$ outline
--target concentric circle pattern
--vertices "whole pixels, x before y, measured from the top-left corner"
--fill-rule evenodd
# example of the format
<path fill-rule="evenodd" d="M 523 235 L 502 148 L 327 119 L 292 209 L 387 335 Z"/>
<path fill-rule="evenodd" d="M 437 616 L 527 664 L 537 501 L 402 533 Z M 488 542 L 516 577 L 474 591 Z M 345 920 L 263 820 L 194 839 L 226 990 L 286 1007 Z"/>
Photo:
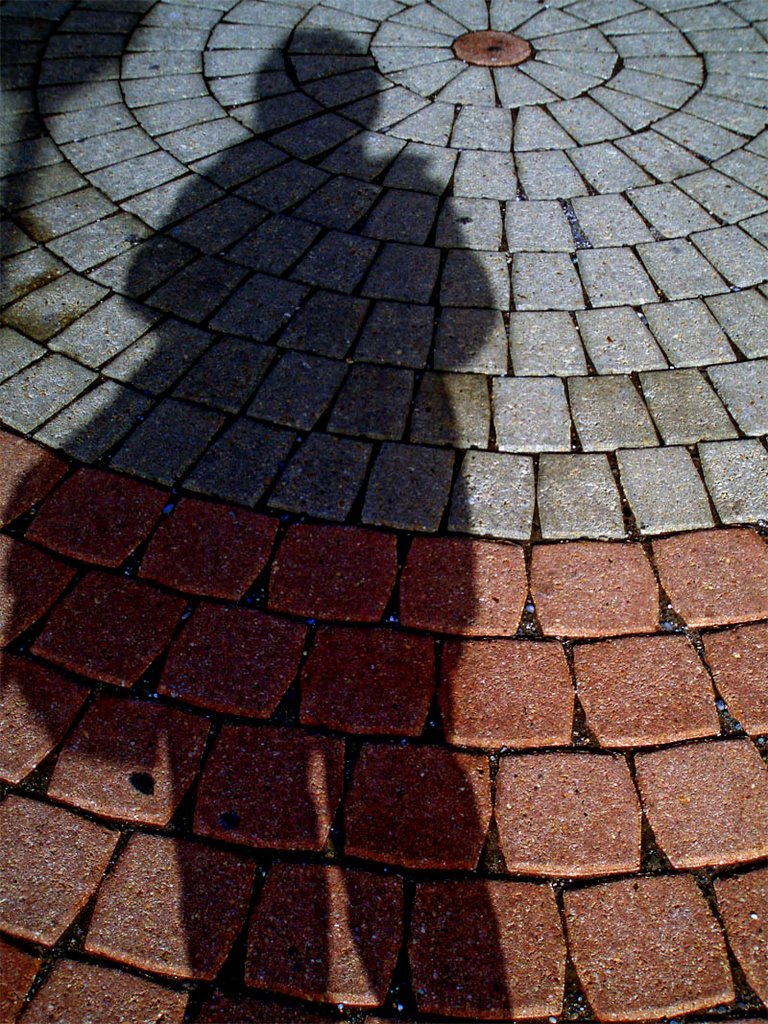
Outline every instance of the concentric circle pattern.
<path fill-rule="evenodd" d="M 50 141 L 27 140 L 5 200 L 25 238 L 9 266 L 12 298 L 4 323 L 32 346 L 0 390 L 3 422 L 87 462 L 100 461 L 147 479 L 242 503 L 327 520 L 515 538 L 623 537 L 768 518 L 768 410 L 766 44 L 760 12 L 749 2 L 467 0 L 171 3 L 114 6 L 105 30 L 76 6 L 53 31 L 42 62 L 36 97 Z M 455 56 L 455 41 L 486 30 L 512 34 L 532 44 L 533 56 L 518 67 L 472 66 Z M 50 213 L 51 190 L 68 195 L 66 214 Z"/>

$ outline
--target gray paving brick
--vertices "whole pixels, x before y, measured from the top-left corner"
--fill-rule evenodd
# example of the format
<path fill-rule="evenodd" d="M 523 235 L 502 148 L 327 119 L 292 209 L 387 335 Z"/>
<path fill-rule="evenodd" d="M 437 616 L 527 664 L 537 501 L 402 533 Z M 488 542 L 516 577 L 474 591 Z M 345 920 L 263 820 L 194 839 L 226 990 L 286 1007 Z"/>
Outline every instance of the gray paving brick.
<path fill-rule="evenodd" d="M 459 149 L 502 151 L 508 153 L 512 143 L 512 125 L 511 116 L 508 110 L 495 107 L 464 107 L 457 115 L 451 140 L 452 147 Z"/>
<path fill-rule="evenodd" d="M 158 147 L 142 128 L 135 126 L 103 135 L 96 135 L 81 141 L 65 145 L 61 148 L 68 160 L 83 173 L 93 171 L 138 156 L 155 151 Z"/>
<path fill-rule="evenodd" d="M 512 272 L 512 288 L 516 310 L 583 309 L 585 304 L 579 277 L 569 256 L 563 253 L 518 253 L 514 256 Z"/>
<path fill-rule="evenodd" d="M 46 354 L 45 348 L 31 341 L 17 332 L 9 328 L 0 328 L 0 382 L 4 381 Z"/>
<path fill-rule="evenodd" d="M 126 250 L 89 272 L 89 278 L 117 291 L 135 298 L 144 296 L 195 258 L 196 253 L 191 249 L 163 236 L 153 236 Z"/>
<path fill-rule="evenodd" d="M 129 250 L 141 240 L 150 236 L 151 232 L 139 219 L 127 213 L 119 212 L 114 215 L 95 222 L 49 242 L 47 247 L 59 255 L 74 269 L 81 272 L 88 270 L 120 254 Z"/>
<path fill-rule="evenodd" d="M 517 312 L 510 314 L 510 349 L 513 368 L 516 376 L 547 376 L 552 375 L 562 377 L 587 374 L 587 366 L 578 332 L 570 315 L 565 312 L 544 312 L 538 313 Z"/>
<path fill-rule="evenodd" d="M 549 110 L 563 127 L 581 146 L 613 139 L 626 135 L 626 127 L 592 99 L 584 96 L 551 104 Z"/>
<path fill-rule="evenodd" d="M 152 327 L 160 318 L 160 314 L 121 296 L 113 295 L 80 318 L 55 337 L 49 344 L 49 348 L 63 353 L 92 368 L 97 368 L 107 362 Z"/>
<path fill-rule="evenodd" d="M 630 373 L 640 370 L 666 368 L 666 362 L 653 337 L 632 308 L 626 307 L 607 308 L 577 312 L 577 319 L 584 343 L 592 363 L 598 373 Z"/>
<path fill-rule="evenodd" d="M 652 302 L 656 297 L 656 292 L 651 282 L 631 249 L 625 247 L 593 250 L 583 249 L 578 252 L 578 264 L 581 278 L 592 305 L 598 307 L 625 304 L 640 305 L 646 302 Z"/>
<path fill-rule="evenodd" d="M 675 238 L 687 235 L 693 231 L 715 227 L 717 223 L 701 206 L 672 183 L 667 183 L 629 190 L 628 195 L 632 202 L 657 232 L 666 238 Z"/>
<path fill-rule="evenodd" d="M 125 200 L 120 204 L 124 210 L 130 211 L 155 230 L 165 232 L 174 222 L 179 221 L 206 206 L 218 197 L 222 195 L 222 191 L 210 182 L 194 174 L 187 174 L 173 180 L 165 182 L 138 195 Z"/>
<path fill-rule="evenodd" d="M 571 421 L 564 387 L 561 379 L 530 377 L 496 379 L 493 383 L 493 404 L 497 446 L 500 451 L 524 452 L 567 451 L 571 450 Z"/>
<path fill-rule="evenodd" d="M 35 206 L 27 208 L 18 214 L 18 223 L 35 241 L 45 242 L 97 220 L 115 211 L 116 207 L 95 189 L 89 187 L 47 200 Z"/>
<path fill-rule="evenodd" d="M 682 446 L 619 451 L 617 454 L 621 483 L 641 534 L 650 535 L 711 527 L 713 523 L 706 492 L 689 453 Z"/>
<path fill-rule="evenodd" d="M 330 406 L 348 369 L 346 363 L 310 354 L 288 351 L 280 356 L 259 388 L 248 410 L 248 415 L 304 430 L 310 430 Z"/>
<path fill-rule="evenodd" d="M 526 541 L 530 538 L 535 504 L 535 482 L 533 458 L 505 453 L 469 451 L 464 456 L 453 488 L 448 523 L 450 531 Z"/>
<path fill-rule="evenodd" d="M 207 405 L 225 412 L 236 413 L 253 393 L 275 353 L 271 347 L 243 339 L 225 338 L 214 343 L 179 383 L 174 392 L 174 396 Z"/>
<path fill-rule="evenodd" d="M 68 268 L 40 245 L 2 261 L 0 269 L 3 281 L 3 299 L 5 303 L 15 301 L 34 289 L 63 275 Z"/>
<path fill-rule="evenodd" d="M 568 393 L 573 421 L 583 448 L 587 451 L 613 451 L 619 448 L 655 446 L 658 442 L 656 432 L 647 410 L 628 376 L 615 375 L 602 377 L 576 377 L 568 379 Z"/>
<path fill-rule="evenodd" d="M 226 112 L 216 100 L 209 96 L 198 96 L 182 100 L 172 100 L 141 107 L 135 109 L 135 115 L 145 130 L 153 136 L 166 134 L 189 126 L 226 117 Z"/>
<path fill-rule="evenodd" d="M 213 443 L 184 481 L 185 486 L 195 491 L 251 506 L 257 503 L 276 479 L 294 443 L 295 435 L 290 431 L 242 419 L 237 421 Z"/>
<path fill-rule="evenodd" d="M 502 221 L 500 205 L 497 201 L 492 200 L 448 197 L 444 203 L 437 225 L 436 245 L 440 247 L 497 250 L 501 247 L 502 231 Z"/>
<path fill-rule="evenodd" d="M 466 151 L 460 153 L 453 183 L 454 195 L 466 197 L 496 199 L 505 201 L 513 199 L 517 192 L 517 180 L 514 161 L 510 153 L 486 153 L 474 151 Z"/>
<path fill-rule="evenodd" d="M 725 282 L 709 263 L 690 242 L 684 239 L 678 239 L 640 244 L 637 248 L 643 263 L 660 289 L 668 299 L 682 299 L 714 294 L 727 290 Z"/>
<path fill-rule="evenodd" d="M 625 124 L 633 131 L 642 130 L 669 113 L 669 108 L 647 98 L 618 91 L 610 87 L 599 86 L 591 91 L 591 97 Z"/>
<path fill-rule="evenodd" d="M 599 454 L 567 454 L 563 455 L 542 455 L 539 461 L 537 496 L 541 532 L 545 539 L 569 539 L 581 537 L 599 539 L 622 539 L 625 535 L 621 503 L 616 485 L 606 456 Z"/>
<path fill-rule="evenodd" d="M 317 242 L 297 266 L 291 276 L 295 279 L 322 287 L 352 293 L 366 273 L 378 250 L 378 243 L 370 239 L 366 239 L 333 231 Z"/>
<path fill-rule="evenodd" d="M 324 519 L 341 522 L 345 520 L 362 487 L 372 449 L 370 444 L 355 440 L 322 434 L 312 434 L 293 456 L 269 499 L 270 507 L 297 513 L 317 516 Z"/>
<path fill-rule="evenodd" d="M 508 310 L 510 302 L 510 290 L 509 269 L 503 253 L 473 252 L 452 250 L 448 253 L 443 272 L 440 290 L 440 302 L 445 306 L 478 307 Z"/>
<path fill-rule="evenodd" d="M 698 449 L 705 481 L 720 518 L 724 524 L 768 522 L 768 453 L 757 439 L 738 440 L 700 444 Z"/>
<path fill-rule="evenodd" d="M 575 245 L 570 225 L 559 203 L 555 201 L 528 201 L 507 203 L 505 222 L 507 237 L 507 249 L 511 252 L 574 251 Z"/>
<path fill-rule="evenodd" d="M 768 360 L 761 359 L 743 363 L 726 364 L 709 368 L 708 373 L 722 400 L 741 430 L 747 435 L 758 436 L 768 433 Z"/>
<path fill-rule="evenodd" d="M 227 252 L 228 258 L 268 274 L 279 275 L 288 270 L 310 247 L 322 229 L 318 226 L 284 214 L 276 214 L 251 231 Z"/>
<path fill-rule="evenodd" d="M 2 315 L 2 322 L 19 330 L 36 341 L 45 341 L 81 316 L 107 294 L 106 289 L 75 274 L 68 273 L 26 295 L 6 309 Z"/>
<path fill-rule="evenodd" d="M 683 112 L 679 111 L 656 123 L 656 130 L 683 145 L 696 154 L 710 160 L 714 160 L 742 145 L 745 140 L 743 136 L 718 127 L 707 121 Z"/>
<path fill-rule="evenodd" d="M 768 355 L 768 301 L 754 289 L 735 293 L 728 293 L 707 299 L 707 304 L 730 339 L 746 357 L 750 359 Z"/>
<path fill-rule="evenodd" d="M 433 331 L 434 311 L 433 307 L 382 301 L 375 303 L 360 335 L 355 352 L 356 359 L 418 369 L 425 366 L 431 345 Z"/>
<path fill-rule="evenodd" d="M 216 200 L 208 206 L 191 214 L 173 228 L 173 237 L 208 254 L 214 255 L 233 244 L 251 229 L 260 223 L 268 216 L 267 212 L 258 207 L 235 196 L 228 196 Z"/>
<path fill-rule="evenodd" d="M 82 188 L 87 184 L 84 178 L 67 163 L 56 163 L 3 178 L 3 202 L 6 209 L 13 210 L 37 204 Z"/>
<path fill-rule="evenodd" d="M 178 177 L 185 173 L 184 165 L 162 150 L 158 150 L 88 173 L 89 180 L 114 201 L 118 202 Z"/>
<path fill-rule="evenodd" d="M 486 380 L 477 374 L 439 373 L 426 372 L 423 377 L 417 391 L 416 400 L 411 422 L 410 439 L 416 443 L 443 445 L 450 445 L 461 448 L 487 448 L 490 423 L 490 404 Z"/>
<path fill-rule="evenodd" d="M 448 499 L 453 473 L 454 453 L 445 449 L 402 444 L 384 443 L 373 465 L 362 515 L 363 522 L 400 529 L 424 531 L 435 531 L 439 527 Z"/>
<path fill-rule="evenodd" d="M 437 280 L 441 253 L 437 249 L 394 242 L 386 242 L 382 246 L 371 265 L 362 287 L 361 294 L 378 299 L 395 299 L 425 303 L 430 300 Z"/>
<path fill-rule="evenodd" d="M 200 330 L 178 321 L 169 320 L 157 328 L 149 331 L 113 359 L 103 370 L 105 376 L 124 382 L 151 394 L 160 394 L 176 383 L 195 361 L 213 342 L 214 336 L 206 331 Z"/>
<path fill-rule="evenodd" d="M 74 399 L 96 380 L 96 375 L 77 363 L 59 354 L 50 354 L 28 366 L 0 385 L 0 418 L 5 424 L 21 431 L 32 431 Z"/>
<path fill-rule="evenodd" d="M 325 170 L 335 173 L 348 173 L 363 180 L 371 180 L 388 168 L 403 149 L 405 144 L 401 139 L 370 131 L 362 131 L 346 143 L 340 146 L 322 162 L 322 166 Z M 455 154 L 447 154 L 448 162 L 452 168 Z M 443 150 L 434 149 L 439 155 Z M 432 146 L 423 148 L 433 150 Z"/>
<path fill-rule="evenodd" d="M 239 190 L 244 197 L 276 213 L 281 212 L 298 203 L 328 180 L 328 174 L 315 167 L 293 159 L 276 167 L 267 170 Z"/>
<path fill-rule="evenodd" d="M 652 179 L 641 167 L 611 143 L 599 143 L 594 145 L 569 150 L 569 156 L 576 167 L 591 186 L 599 193 L 610 193 L 619 192 L 629 188 L 651 184 Z"/>
<path fill-rule="evenodd" d="M 36 439 L 85 463 L 92 463 L 100 458 L 123 438 L 148 412 L 152 404 L 150 399 L 113 381 L 104 381 L 74 400 L 35 433 Z"/>
<path fill-rule="evenodd" d="M 545 149 L 567 149 L 574 145 L 574 141 L 568 134 L 543 108 L 532 106 L 520 108 L 515 121 L 514 138 L 514 148 L 515 152 Z"/>
<path fill-rule="evenodd" d="M 484 67 L 470 67 L 461 71 L 459 75 L 452 79 L 438 94 L 438 98 L 441 102 L 465 105 L 469 107 L 476 106 L 482 106 L 493 107 L 495 100 L 495 94 L 493 78 L 489 69 Z"/>
<path fill-rule="evenodd" d="M 433 195 L 404 190 L 390 189 L 385 192 L 365 222 L 363 233 L 374 238 L 419 244 L 425 243 L 434 223 L 437 212 L 438 199 Z"/>
<path fill-rule="evenodd" d="M 158 308 L 196 322 L 202 322 L 233 293 L 247 275 L 246 269 L 213 256 L 204 256 L 184 267 L 149 296 L 149 302 Z M 232 311 L 228 304 L 217 316 L 217 325 L 223 329 L 239 333 L 238 328 L 249 329 L 235 314 L 242 313 L 244 290 L 234 296 Z M 273 297 L 276 302 L 293 297 L 291 287 L 276 279 L 269 279 L 263 283 L 265 296 L 261 297 L 260 306 Z"/>
<path fill-rule="evenodd" d="M 413 393 L 413 372 L 407 369 L 378 366 L 367 364 L 353 365 L 342 386 L 329 420 L 328 429 L 337 433 L 357 435 L 372 439 L 391 440 L 400 440 L 403 436 Z"/>
<path fill-rule="evenodd" d="M 342 358 L 351 346 L 359 330 L 368 307 L 367 300 L 320 291 L 316 292 L 289 324 L 279 339 L 279 346 L 286 348 L 294 348 L 336 358 Z"/>
<path fill-rule="evenodd" d="M 574 198 L 572 203 L 574 212 L 583 231 L 594 247 L 607 247 L 629 245 L 652 240 L 653 236 L 643 221 L 621 195 L 600 195 Z"/>
<path fill-rule="evenodd" d="M 521 186 L 529 199 L 558 199 L 587 194 L 587 189 L 581 177 L 564 152 L 559 151 L 519 153 L 516 160 Z"/>
<path fill-rule="evenodd" d="M 735 356 L 724 333 L 710 311 L 701 299 L 692 299 L 672 302 L 651 304 L 643 307 L 643 312 L 657 341 L 667 356 L 672 366 L 683 367 L 735 361 Z"/>
<path fill-rule="evenodd" d="M 716 169 L 765 196 L 768 192 L 768 160 L 761 156 L 746 149 L 733 147 L 734 151 L 716 161 L 715 165 Z M 740 141 L 739 146 L 743 145 Z"/>
<path fill-rule="evenodd" d="M 454 123 L 454 104 L 434 102 L 399 122 L 389 130 L 396 138 L 437 146 L 447 146 Z M 395 72 L 392 78 L 412 88 L 417 87 L 404 80 L 404 76 L 417 74 L 421 78 L 422 74 L 430 71 L 440 76 L 440 84 L 454 76 L 452 64 L 446 61 L 441 64 L 432 65 L 428 67 L 412 68 L 405 72 Z M 441 72 L 440 68 L 448 68 L 450 72 L 449 76 Z"/>
<path fill-rule="evenodd" d="M 435 369 L 503 375 L 507 372 L 507 337 L 501 311 L 491 310 L 448 308 L 442 312 L 437 327 L 435 339 L 434 364 Z"/>
<path fill-rule="evenodd" d="M 734 226 L 715 229 L 692 236 L 692 240 L 704 255 L 733 286 L 743 288 L 763 283 L 768 276 L 768 252 L 738 227 Z"/>
<path fill-rule="evenodd" d="M 701 373 L 693 368 L 651 373 L 640 373 L 640 380 L 647 405 L 658 430 L 666 444 L 680 444 L 691 445 L 701 440 L 711 440 L 737 437 L 736 432 L 722 404 Z"/>
<path fill-rule="evenodd" d="M 672 181 L 683 175 L 706 169 L 706 165 L 686 149 L 651 130 L 618 141 L 616 145 L 651 174 L 661 181 Z"/>
<path fill-rule="evenodd" d="M 678 181 L 679 187 L 699 203 L 711 214 L 728 223 L 736 222 L 746 217 L 760 213 L 768 208 L 768 200 L 726 175 L 709 168 L 701 173 L 685 176 Z"/>

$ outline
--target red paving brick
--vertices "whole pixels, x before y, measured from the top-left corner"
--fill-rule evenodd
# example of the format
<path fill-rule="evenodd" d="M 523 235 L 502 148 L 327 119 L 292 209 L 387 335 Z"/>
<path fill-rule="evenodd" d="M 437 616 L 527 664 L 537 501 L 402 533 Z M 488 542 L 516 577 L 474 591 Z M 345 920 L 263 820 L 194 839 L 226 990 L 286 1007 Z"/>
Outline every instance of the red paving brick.
<path fill-rule="evenodd" d="M 210 980 L 216 975 L 244 923 L 256 867 L 237 855 L 185 839 L 134 833 L 99 893 L 85 944 L 86 951 L 166 976 Z"/>
<path fill-rule="evenodd" d="M 285 1005 L 268 998 L 251 995 L 232 995 L 219 991 L 214 991 L 204 1004 L 200 1013 L 195 1019 L 196 1024 L 271 1024 L 327 1024 L 330 1018 L 326 1013 Z"/>
<path fill-rule="evenodd" d="M 26 533 L 26 538 L 68 556 L 107 567 L 117 567 L 147 538 L 167 499 L 166 492 L 115 473 L 83 468 L 78 470 L 47 499 Z"/>
<path fill-rule="evenodd" d="M 696 627 L 746 622 L 768 617 L 768 544 L 751 529 L 737 528 L 725 530 L 711 530 L 679 535 L 654 542 L 653 550 L 661 582 L 675 609 L 688 625 Z"/>
<path fill-rule="evenodd" d="M 276 864 L 271 868 L 254 913 L 248 939 L 245 972 L 247 986 L 330 1003 L 348 1003 L 358 1006 L 380 1006 L 386 997 L 401 942 L 403 905 L 402 880 L 331 866 Z"/>
<path fill-rule="evenodd" d="M 0 1019 L 12 1022 L 23 1005 L 25 997 L 42 963 L 42 959 L 13 945 L 0 937 Z"/>
<path fill-rule="evenodd" d="M 718 689 L 732 714 L 747 732 L 756 735 L 768 733 L 768 627 L 764 624 L 755 624 L 716 633 L 706 634 L 703 638 L 706 659 L 712 671 Z"/>
<path fill-rule="evenodd" d="M 640 806 L 625 758 L 591 754 L 558 752 L 517 755 L 502 758 L 496 782 L 496 817 L 500 843 L 507 867 L 511 873 L 563 877 L 587 877 L 640 870 L 641 817 Z"/>
<path fill-rule="evenodd" d="M 415 538 L 410 548 L 400 587 L 400 614 L 403 625 L 419 629 L 471 636 L 514 636 L 519 624 L 528 588 L 523 550 L 520 546 L 457 538 Z"/>
<path fill-rule="evenodd" d="M 750 985 L 764 1003 L 768 1007 L 768 867 L 715 881 L 715 891 L 720 912 L 727 934 L 730 945 L 738 960 Z"/>
<path fill-rule="evenodd" d="M 640 754 L 635 759 L 638 783 L 644 807 L 659 844 L 675 868 L 691 868 L 744 862 L 768 856 L 768 770 L 750 740 L 710 741 Z"/>
<path fill-rule="evenodd" d="M 16 784 L 36 767 L 61 740 L 88 696 L 88 690 L 62 674 L 23 658 L 0 651 L 0 779 Z"/>
<path fill-rule="evenodd" d="M 99 884 L 118 839 L 118 833 L 98 826 L 62 808 L 10 795 L 0 805 L 0 931 L 48 946 L 54 944 L 83 908 Z"/>
<path fill-rule="evenodd" d="M 204 719 L 164 706 L 102 695 L 90 708 L 65 743 L 57 761 L 48 790 L 51 798 L 107 817 L 160 826 L 167 824 L 194 778 L 201 758 L 210 723 Z"/>
<path fill-rule="evenodd" d="M 554 894 L 550 886 L 498 881 L 466 880 L 423 883 L 417 886 L 409 947 L 413 986 L 420 1012 L 485 1020 L 531 1019 L 559 1015 L 562 1007 L 565 970 L 565 948 Z"/>
<path fill-rule="evenodd" d="M 488 760 L 482 756 L 456 753 L 432 746 L 370 745 L 363 746 L 346 800 L 345 815 L 346 853 L 404 867 L 472 870 L 476 867 L 490 821 L 491 809 Z"/>
<path fill-rule="evenodd" d="M 187 593 L 237 600 L 243 596 L 264 568 L 271 552 L 277 531 L 277 520 L 248 510 L 191 499 L 182 499 L 172 514 L 162 522 L 151 541 L 142 562 L 140 574 Z"/>
<path fill-rule="evenodd" d="M 228 841 L 281 850 L 301 849 L 320 850 L 324 847 L 342 794 L 344 750 L 343 741 L 323 736 L 312 736 L 298 729 L 224 725 L 206 765 L 200 787 L 195 817 L 195 832 Z"/>
<path fill-rule="evenodd" d="M 0 430 L 0 527 L 5 526 L 45 497 L 55 485 L 67 472 L 67 465 L 65 461 L 40 447 L 32 442 Z"/>
<path fill-rule="evenodd" d="M 45 614 L 67 587 L 74 575 L 74 570 L 55 557 L 39 550 L 30 544 L 0 534 L 0 648 L 7 646 L 11 641 Z"/>
<path fill-rule="evenodd" d="M 301 721 L 306 724 L 318 725 L 353 733 L 371 733 L 416 736 L 423 730 L 435 685 L 435 660 L 433 639 L 385 629 L 332 627 L 322 627 L 317 634 L 301 676 Z"/>
<path fill-rule="evenodd" d="M 565 915 L 571 955 L 580 981 L 595 1017 L 600 1021 L 651 1020 L 665 1018 L 730 1003 L 735 995 L 721 931 L 704 898 L 691 875 L 664 877 L 636 877 L 564 893 Z"/>
<path fill-rule="evenodd" d="M 397 566 L 395 536 L 382 532 L 351 527 L 319 526 L 300 524 L 290 527 L 278 550 L 272 569 L 269 586 L 269 604 L 273 609 L 302 616 L 330 620 L 373 622 L 381 618 L 394 586 Z"/>
<path fill-rule="evenodd" d="M 574 691 L 562 646 L 556 643 L 501 639 L 485 641 L 446 641 L 442 656 L 439 689 L 439 703 L 445 735 L 449 743 L 461 746 L 498 748 L 508 746 L 520 748 L 569 745 L 571 741 L 574 703 Z"/>
<path fill-rule="evenodd" d="M 650 565 L 641 547 L 635 544 L 595 542 L 574 542 L 555 545 L 536 545 L 533 550 L 531 572 L 531 590 L 539 622 L 545 635 L 573 637 L 603 637 L 633 633 L 652 633 L 658 629 L 658 588 Z"/>
<path fill-rule="evenodd" d="M 159 687 L 159 692 L 204 708 L 259 718 L 270 717 L 297 673 L 306 635 L 306 626 L 277 617 L 248 609 L 201 604 L 193 613 L 171 648 Z"/>
<path fill-rule="evenodd" d="M 627 637 L 574 647 L 574 663 L 578 694 L 590 729 L 600 744 L 609 747 L 649 746 L 719 734 L 720 726 L 711 681 L 694 648 L 684 636 Z"/>
<path fill-rule="evenodd" d="M 185 601 L 165 594 L 149 585 L 99 572 L 90 572 L 52 612 L 44 629 L 32 648 L 33 653 L 86 676 L 119 686 L 131 686 L 167 646 L 185 606 Z"/>
<path fill-rule="evenodd" d="M 63 960 L 59 960 L 36 995 L 23 1019 L 32 1024 L 45 1024 L 73 1022 L 109 1024 L 182 1024 L 188 998 L 188 993 L 174 990 L 124 972 L 91 964 Z"/>

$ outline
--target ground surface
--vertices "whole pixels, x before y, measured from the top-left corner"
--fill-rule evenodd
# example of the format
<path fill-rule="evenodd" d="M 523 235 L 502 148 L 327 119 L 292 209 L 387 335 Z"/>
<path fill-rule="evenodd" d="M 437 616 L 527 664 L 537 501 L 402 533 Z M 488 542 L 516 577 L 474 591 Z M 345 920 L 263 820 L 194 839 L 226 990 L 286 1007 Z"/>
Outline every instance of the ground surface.
<path fill-rule="evenodd" d="M 768 3 L 676 0 L 322 0 L 197 0 L 190 2 L 10 0 L 3 6 L 3 325 L 0 331 L 0 941 L 2 1020 L 65 1021 L 557 1020 L 766 1019 L 768 1002 L 768 313 Z M 534 55 L 516 68 L 469 67 L 452 53 L 456 38 L 488 27 L 530 40 Z"/>

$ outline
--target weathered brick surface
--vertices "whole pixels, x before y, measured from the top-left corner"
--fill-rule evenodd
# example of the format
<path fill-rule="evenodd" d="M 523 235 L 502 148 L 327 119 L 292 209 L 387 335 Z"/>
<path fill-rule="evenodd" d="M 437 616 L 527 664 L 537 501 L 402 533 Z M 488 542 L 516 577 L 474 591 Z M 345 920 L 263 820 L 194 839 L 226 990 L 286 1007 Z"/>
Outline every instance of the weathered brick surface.
<path fill-rule="evenodd" d="M 401 942 L 403 903 L 402 880 L 333 866 L 276 864 L 270 871 L 255 910 L 249 931 L 244 980 L 249 986 L 330 1003 L 348 1003 L 359 1006 L 379 1006 L 384 1002 Z"/>
<path fill-rule="evenodd" d="M 545 635 L 572 637 L 603 637 L 633 633 L 653 633 L 658 628 L 658 589 L 651 567 L 639 545 L 592 542 L 534 546 L 531 568 L 531 590 L 538 618 Z"/>
<path fill-rule="evenodd" d="M 0 647 L 4 647 L 47 612 L 64 591 L 74 575 L 74 570 L 60 560 L 24 542 L 0 534 Z"/>
<path fill-rule="evenodd" d="M 461 746 L 498 748 L 507 746 L 519 748 L 568 745 L 571 740 L 574 694 L 567 663 L 562 647 L 554 643 L 499 639 L 495 640 L 448 641 L 443 648 L 439 687 L 439 705 L 446 737 L 449 743 Z"/>
<path fill-rule="evenodd" d="M 421 883 L 417 885 L 409 944 L 409 958 L 417 1004 L 421 1013 L 467 1017 L 477 1020 L 499 1020 L 541 1018 L 561 1013 L 565 971 L 565 951 L 560 921 L 552 889 L 546 885 L 494 881 L 464 880 Z"/>
<path fill-rule="evenodd" d="M 754 735 L 768 733 L 768 626 L 761 623 L 704 635 L 703 640 L 706 658 L 712 671 L 718 690 L 727 703 L 730 711 L 746 731 Z"/>
<path fill-rule="evenodd" d="M 15 1020 L 17 1014 L 23 1005 L 25 997 L 42 963 L 42 959 L 5 940 L 0 937 L 0 1011 L 7 1020 Z"/>
<path fill-rule="evenodd" d="M 701 892 L 690 874 L 665 877 L 639 877 L 601 884 L 564 894 L 565 916 L 570 951 L 580 981 L 596 1018 L 601 1021 L 648 1020 L 669 1017 L 730 1003 L 735 995 L 722 934 Z"/>
<path fill-rule="evenodd" d="M 716 881 L 715 888 L 719 910 L 725 926 L 729 942 L 751 986 L 763 1002 L 768 1006 L 768 868 L 762 868 L 743 874 L 735 875 Z"/>
<path fill-rule="evenodd" d="M 411 545 L 400 585 L 400 611 L 402 623 L 413 628 L 471 636 L 508 636 L 516 633 L 527 592 L 527 582 L 523 552 L 520 546 L 454 538 L 416 538 Z"/>
<path fill-rule="evenodd" d="M 5 526 L 46 496 L 67 471 L 67 462 L 38 445 L 0 429 L 0 526 Z"/>
<path fill-rule="evenodd" d="M 491 816 L 489 772 L 487 759 L 476 755 L 460 754 L 429 746 L 397 746 L 368 744 L 364 746 L 355 768 L 345 807 L 345 849 L 348 854 L 406 867 L 473 870 L 477 865 Z"/>

